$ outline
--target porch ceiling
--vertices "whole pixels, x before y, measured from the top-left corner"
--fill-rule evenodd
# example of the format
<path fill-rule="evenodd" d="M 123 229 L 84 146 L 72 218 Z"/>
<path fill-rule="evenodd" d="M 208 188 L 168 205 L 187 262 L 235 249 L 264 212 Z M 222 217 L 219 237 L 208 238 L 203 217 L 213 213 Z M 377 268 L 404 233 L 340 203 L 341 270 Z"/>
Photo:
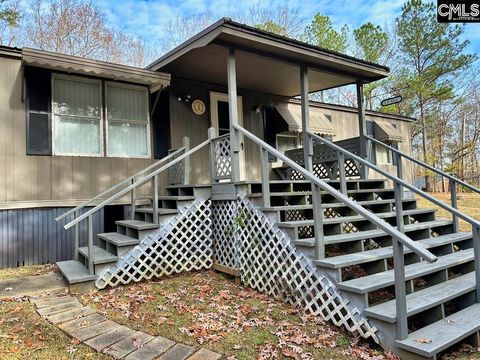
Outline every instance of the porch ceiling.
<path fill-rule="evenodd" d="M 228 19 L 222 19 L 153 63 L 148 68 L 152 70 L 159 70 L 170 73 L 174 77 L 200 81 L 220 85 L 227 85 L 226 65 L 229 47 L 236 48 L 237 87 L 241 89 L 289 97 L 300 95 L 300 74 L 299 67 L 303 65 L 309 67 L 309 91 L 312 92 L 349 84 L 361 80 L 367 83 L 383 78 L 389 74 L 387 68 L 315 47 L 293 40 L 260 31 L 250 27 L 233 22 Z"/>

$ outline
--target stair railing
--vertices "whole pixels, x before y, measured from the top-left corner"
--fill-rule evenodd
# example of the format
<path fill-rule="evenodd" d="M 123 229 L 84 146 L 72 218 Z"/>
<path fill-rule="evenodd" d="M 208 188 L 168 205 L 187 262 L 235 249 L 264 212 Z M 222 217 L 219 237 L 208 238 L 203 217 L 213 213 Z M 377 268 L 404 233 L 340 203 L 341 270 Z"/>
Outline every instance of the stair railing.
<path fill-rule="evenodd" d="M 93 215 L 108 205 L 125 196 L 131 194 L 132 215 L 135 211 L 135 196 L 137 189 L 151 182 L 152 202 L 152 209 L 153 221 L 158 224 L 158 200 L 159 196 L 158 191 L 158 179 L 160 174 L 182 162 L 189 167 L 189 160 L 190 156 L 210 144 L 215 140 L 215 129 L 210 128 L 208 132 L 208 139 L 187 151 L 183 146 L 167 156 L 135 174 L 97 195 L 91 199 L 59 216 L 54 220 L 59 221 L 71 215 L 73 219 L 63 226 L 65 230 L 75 227 L 75 255 L 78 254 L 79 241 L 78 236 L 79 228 L 79 224 L 87 218 L 88 224 L 88 270 L 90 274 L 94 274 L 93 263 Z M 89 205 L 95 200 L 101 201 L 96 205 L 80 215 L 80 210 Z M 105 195 L 112 193 L 114 194 L 105 199 Z M 168 163 L 160 167 L 158 166 L 166 162 Z M 143 177 L 138 179 L 141 175 Z"/>
<path fill-rule="evenodd" d="M 346 155 L 368 168 L 393 181 L 394 187 L 396 219 L 398 232 L 404 233 L 403 209 L 403 187 L 413 192 L 470 224 L 472 228 L 474 259 L 476 282 L 476 300 L 480 303 L 480 222 L 469 216 L 433 197 L 423 191 L 408 183 L 399 177 L 393 175 L 364 159 L 313 133 L 308 132 L 311 137 L 337 151 L 339 164 L 338 165 L 339 169 L 343 169 L 345 165 L 343 160 Z M 406 300 L 404 250 L 397 238 L 393 238 L 394 271 L 395 277 L 395 291 L 397 315 L 397 340 L 407 339 L 408 333 Z M 345 174 L 339 171 L 340 183 L 346 184 Z"/>
<path fill-rule="evenodd" d="M 403 180 L 403 172 L 402 157 L 422 167 L 439 175 L 443 178 L 447 178 L 449 180 L 450 196 L 450 206 L 457 209 L 457 196 L 458 186 L 460 185 L 469 190 L 478 194 L 480 194 L 480 189 L 479 189 L 464 181 L 430 165 L 407 154 L 384 143 L 377 139 L 370 137 L 366 137 L 372 142 L 382 146 L 392 152 L 397 164 L 397 177 Z M 459 230 L 458 218 L 455 214 L 452 214 L 452 219 L 455 232 Z"/>
<path fill-rule="evenodd" d="M 307 170 L 239 125 L 233 125 L 237 130 L 259 146 L 261 151 L 261 167 L 262 189 L 265 206 L 269 206 L 268 200 L 270 195 L 269 180 L 268 152 L 279 159 L 303 176 L 307 180 L 311 182 L 312 190 L 312 199 L 315 233 L 315 254 L 318 260 L 325 257 L 325 248 L 323 232 L 323 213 L 321 201 L 321 194 L 322 190 L 340 201 L 382 230 L 393 239 L 393 251 L 395 264 L 394 269 L 394 274 L 396 294 L 397 322 L 397 337 L 404 339 L 408 335 L 407 319 L 405 273 L 403 250 L 403 245 L 430 263 L 437 261 L 436 256 L 404 234 L 402 226 L 395 228 L 347 196 L 346 191 L 346 178 L 342 174 L 344 186 L 342 192 L 336 189 Z M 397 224 L 403 223 L 401 211 L 397 213 Z M 396 202 L 401 204 L 401 200 L 396 198 Z M 345 159 L 340 155 L 339 160 Z M 369 163 L 355 155 L 364 162 Z M 322 141 L 322 137 L 317 137 Z"/>

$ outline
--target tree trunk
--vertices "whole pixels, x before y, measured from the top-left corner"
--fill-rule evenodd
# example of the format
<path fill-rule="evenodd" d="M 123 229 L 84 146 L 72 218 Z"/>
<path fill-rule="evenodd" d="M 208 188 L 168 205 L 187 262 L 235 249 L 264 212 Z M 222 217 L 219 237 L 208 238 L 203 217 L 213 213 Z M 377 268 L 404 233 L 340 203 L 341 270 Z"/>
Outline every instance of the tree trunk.
<path fill-rule="evenodd" d="M 420 111 L 420 118 L 422 129 L 421 131 L 422 135 L 422 143 L 423 157 L 423 161 L 427 164 L 428 164 L 427 159 L 427 150 L 426 143 L 427 145 L 426 131 L 426 127 L 424 113 L 424 106 L 422 98 L 420 97 L 419 101 Z M 428 173 L 425 173 L 425 188 L 428 192 L 430 188 L 429 183 L 429 178 Z"/>

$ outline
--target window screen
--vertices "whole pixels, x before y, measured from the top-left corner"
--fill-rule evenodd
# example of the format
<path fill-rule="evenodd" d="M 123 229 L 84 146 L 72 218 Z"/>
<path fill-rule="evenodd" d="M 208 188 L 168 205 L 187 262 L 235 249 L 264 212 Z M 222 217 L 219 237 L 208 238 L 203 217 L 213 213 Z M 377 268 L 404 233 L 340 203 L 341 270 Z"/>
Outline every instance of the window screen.
<path fill-rule="evenodd" d="M 101 147 L 101 81 L 56 75 L 53 77 L 53 102 L 52 111 L 54 122 L 54 154 L 59 155 L 83 155 L 98 156 L 102 155 Z"/>
<path fill-rule="evenodd" d="M 107 83 L 106 94 L 107 123 L 108 125 L 107 152 L 108 156 L 131 157 L 149 157 L 148 135 L 149 131 L 148 126 L 148 93 L 147 88 L 114 83 Z"/>

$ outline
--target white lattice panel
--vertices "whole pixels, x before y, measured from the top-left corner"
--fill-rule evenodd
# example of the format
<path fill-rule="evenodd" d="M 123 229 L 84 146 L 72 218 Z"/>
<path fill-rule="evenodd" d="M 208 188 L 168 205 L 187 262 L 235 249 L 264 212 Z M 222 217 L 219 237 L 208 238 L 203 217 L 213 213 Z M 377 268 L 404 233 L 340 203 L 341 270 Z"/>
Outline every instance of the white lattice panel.
<path fill-rule="evenodd" d="M 222 211 L 225 217 L 233 217 L 233 235 L 227 238 L 222 238 L 223 241 L 237 242 L 239 258 L 238 267 L 240 269 L 242 281 L 253 288 L 284 300 L 334 323 L 339 326 L 344 326 L 349 332 L 358 332 L 362 337 L 367 338 L 371 337 L 378 342 L 375 332 L 376 328 L 371 326 L 356 307 L 349 303 L 347 299 L 342 297 L 332 282 L 314 266 L 310 260 L 292 245 L 290 239 L 251 202 L 245 198 L 237 201 L 230 201 L 230 207 L 225 200 L 214 204 L 215 211 Z M 216 250 L 227 249 L 225 254 L 216 254 L 216 258 L 223 259 L 231 255 L 231 246 L 224 245 Z M 231 226 L 230 222 L 224 222 L 224 226 L 215 227 L 215 231 L 225 231 L 225 227 Z"/>
<path fill-rule="evenodd" d="M 238 268 L 238 253 L 234 235 L 234 222 L 237 215 L 237 206 L 236 202 L 230 201 L 216 201 L 212 207 L 213 219 L 213 232 L 214 262 L 226 266 L 234 268 Z"/>
<path fill-rule="evenodd" d="M 96 281 L 96 287 L 102 289 L 108 286 L 114 286 L 136 282 L 146 279 L 195 270 L 208 269 L 213 265 L 212 256 L 212 214 L 210 201 L 202 202 L 196 201 L 175 217 L 167 224 L 147 237 L 137 246 L 124 256 L 119 259 L 117 263 L 99 275 Z"/>
<path fill-rule="evenodd" d="M 220 179 L 225 179 L 230 178 L 231 172 L 231 161 L 230 142 L 230 138 L 226 137 L 228 138 L 223 138 L 214 140 L 214 151 L 215 167 L 216 171 L 215 175 L 215 179 L 219 180 Z"/>

